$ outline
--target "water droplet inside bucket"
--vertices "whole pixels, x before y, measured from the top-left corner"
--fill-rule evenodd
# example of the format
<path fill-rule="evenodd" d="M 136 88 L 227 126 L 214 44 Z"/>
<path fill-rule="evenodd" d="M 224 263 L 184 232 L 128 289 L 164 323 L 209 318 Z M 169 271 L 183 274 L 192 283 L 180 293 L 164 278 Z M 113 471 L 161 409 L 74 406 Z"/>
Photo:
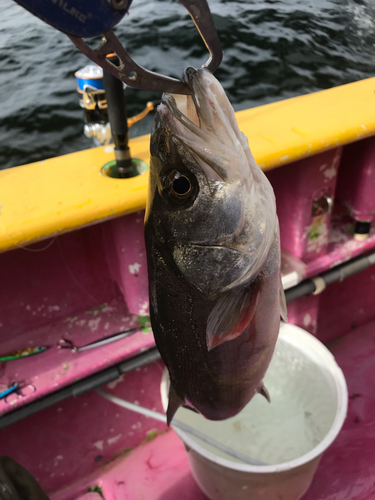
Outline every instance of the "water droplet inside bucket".
<path fill-rule="evenodd" d="M 177 413 L 176 418 L 251 459 L 271 465 L 287 462 L 302 456 L 318 445 L 329 431 L 334 421 L 337 405 L 337 396 L 331 375 L 324 365 L 315 361 L 293 345 L 279 339 L 274 356 L 264 380 L 271 397 L 270 405 L 261 395 L 256 395 L 240 414 L 226 421 L 216 422 L 210 421 L 197 414 L 182 408 Z M 197 438 L 190 436 L 199 445 L 218 456 L 232 461 L 236 460 Z"/>

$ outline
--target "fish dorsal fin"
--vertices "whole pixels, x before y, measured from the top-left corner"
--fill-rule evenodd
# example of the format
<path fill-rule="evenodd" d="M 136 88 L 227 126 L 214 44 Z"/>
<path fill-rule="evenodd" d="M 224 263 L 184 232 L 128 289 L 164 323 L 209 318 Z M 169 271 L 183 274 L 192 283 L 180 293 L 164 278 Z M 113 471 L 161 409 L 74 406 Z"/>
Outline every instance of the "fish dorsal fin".
<path fill-rule="evenodd" d="M 284 322 L 288 322 L 287 309 L 286 299 L 282 284 L 281 277 L 280 278 L 280 315 L 282 319 Z"/>
<path fill-rule="evenodd" d="M 242 334 L 252 319 L 254 315 L 259 298 L 260 287 L 253 283 L 251 286 L 239 287 L 224 293 L 218 300 L 215 305 L 209 316 L 207 324 L 206 335 L 207 346 L 209 351 L 225 342 L 233 340 Z"/>
<path fill-rule="evenodd" d="M 171 383 L 170 385 L 169 392 L 169 399 L 167 413 L 167 425 L 169 426 L 175 414 L 179 408 L 185 404 L 185 401 L 180 398 L 173 387 Z"/>

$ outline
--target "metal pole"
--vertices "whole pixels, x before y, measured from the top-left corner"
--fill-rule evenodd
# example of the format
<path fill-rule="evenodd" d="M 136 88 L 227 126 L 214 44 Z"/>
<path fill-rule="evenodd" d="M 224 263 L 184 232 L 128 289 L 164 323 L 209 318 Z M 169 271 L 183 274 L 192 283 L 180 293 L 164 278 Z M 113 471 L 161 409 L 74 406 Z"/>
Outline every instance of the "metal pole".
<path fill-rule="evenodd" d="M 103 70 L 104 87 L 108 108 L 108 115 L 112 133 L 113 140 L 115 147 L 115 156 L 117 164 L 118 173 L 120 178 L 127 178 L 133 176 L 133 165 L 128 144 L 129 140 L 129 133 L 127 119 L 126 102 L 122 82 L 111 74 Z M 114 65 L 119 63 L 118 57 L 115 55 L 107 57 Z"/>

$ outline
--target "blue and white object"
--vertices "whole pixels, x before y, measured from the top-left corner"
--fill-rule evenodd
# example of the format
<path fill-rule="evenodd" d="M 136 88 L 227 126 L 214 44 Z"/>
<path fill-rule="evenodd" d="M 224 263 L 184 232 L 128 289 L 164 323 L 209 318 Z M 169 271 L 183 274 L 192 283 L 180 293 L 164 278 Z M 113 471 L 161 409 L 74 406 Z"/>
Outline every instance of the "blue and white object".
<path fill-rule="evenodd" d="M 92 37 L 106 32 L 111 29 L 120 22 L 123 17 L 128 11 L 132 0 L 76 0 L 72 1 L 60 0 L 16 0 L 20 5 L 50 25 L 67 34 L 79 37 Z"/>
<path fill-rule="evenodd" d="M 104 92 L 103 69 L 99 66 L 90 64 L 75 72 L 75 76 L 77 80 L 78 86 L 78 92 L 83 93 L 89 88 L 100 93 Z"/>

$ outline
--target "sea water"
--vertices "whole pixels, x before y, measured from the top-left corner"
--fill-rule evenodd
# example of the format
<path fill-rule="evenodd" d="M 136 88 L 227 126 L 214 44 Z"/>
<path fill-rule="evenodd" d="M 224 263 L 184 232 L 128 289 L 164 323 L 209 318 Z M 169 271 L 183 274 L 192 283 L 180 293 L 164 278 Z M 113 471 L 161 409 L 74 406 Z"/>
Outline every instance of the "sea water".
<path fill-rule="evenodd" d="M 371 0 L 208 0 L 224 51 L 224 57 L 219 69 L 215 74 L 223 86 L 236 111 L 336 86 L 374 76 L 375 72 L 375 2 Z M 88 59 L 79 51 L 65 35 L 35 17 L 12 0 L 2 0 L 0 24 L 0 169 L 53 157 L 94 146 L 94 142 L 83 134 L 83 111 L 80 107 L 74 72 L 89 63 Z M 179 2 L 170 0 L 134 0 L 129 12 L 115 29 L 117 36 L 137 63 L 150 70 L 179 78 L 186 66 L 200 67 L 207 59 L 208 52 L 186 9 Z M 160 93 L 127 88 L 125 92 L 129 116 L 139 113 L 149 101 L 160 101 Z M 150 133 L 154 116 L 151 112 L 147 117 L 130 128 L 131 137 Z M 76 2 L 67 2 L 74 7 Z"/>
<path fill-rule="evenodd" d="M 175 418 L 193 427 L 234 450 L 256 461 L 271 465 L 283 463 L 300 457 L 318 445 L 329 431 L 335 418 L 337 403 L 337 397 L 331 382 L 331 378 L 323 366 L 314 362 L 298 348 L 280 338 L 275 348 L 275 353 L 265 377 L 264 382 L 271 396 L 270 405 L 262 395 L 256 395 L 246 407 L 236 416 L 225 421 L 218 422 L 210 421 L 191 411 L 181 408 L 177 413 Z M 197 443 L 217 456 L 236 462 L 240 462 L 214 447 L 190 435 Z"/>

